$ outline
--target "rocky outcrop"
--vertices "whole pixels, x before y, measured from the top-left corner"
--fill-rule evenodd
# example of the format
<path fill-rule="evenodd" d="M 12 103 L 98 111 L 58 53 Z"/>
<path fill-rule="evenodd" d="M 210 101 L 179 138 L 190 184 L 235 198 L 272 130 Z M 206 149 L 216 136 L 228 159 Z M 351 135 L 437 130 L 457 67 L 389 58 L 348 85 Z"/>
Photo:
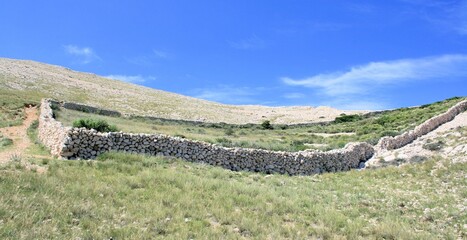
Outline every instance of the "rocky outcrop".
<path fill-rule="evenodd" d="M 414 129 L 403 133 L 403 134 L 393 137 L 382 137 L 376 146 L 376 150 L 390 150 L 400 148 L 412 142 L 416 139 L 432 131 L 441 125 L 450 121 L 456 117 L 459 114 L 467 110 L 467 99 L 458 103 L 452 107 L 446 112 L 434 117 L 429 119 Z"/>

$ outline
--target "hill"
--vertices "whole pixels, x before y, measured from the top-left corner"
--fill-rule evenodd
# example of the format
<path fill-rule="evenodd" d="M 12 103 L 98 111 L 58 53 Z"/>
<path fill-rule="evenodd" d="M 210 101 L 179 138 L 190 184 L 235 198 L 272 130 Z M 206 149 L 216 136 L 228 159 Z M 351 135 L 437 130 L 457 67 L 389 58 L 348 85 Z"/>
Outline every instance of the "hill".
<path fill-rule="evenodd" d="M 114 109 L 127 114 L 147 115 L 171 119 L 178 119 L 209 122 L 244 123 L 259 123 L 265 120 L 280 124 L 307 123 L 311 122 L 330 121 L 343 113 L 350 114 L 356 111 L 343 111 L 327 107 L 271 107 L 247 105 L 243 106 L 226 105 L 141 86 L 125 82 L 105 78 L 94 74 L 78 72 L 62 67 L 31 61 L 0 58 L 0 89 L 14 90 L 22 94 L 26 94 L 38 101 L 42 97 L 48 97 L 60 100 L 73 101 L 93 105 L 98 107 Z"/>

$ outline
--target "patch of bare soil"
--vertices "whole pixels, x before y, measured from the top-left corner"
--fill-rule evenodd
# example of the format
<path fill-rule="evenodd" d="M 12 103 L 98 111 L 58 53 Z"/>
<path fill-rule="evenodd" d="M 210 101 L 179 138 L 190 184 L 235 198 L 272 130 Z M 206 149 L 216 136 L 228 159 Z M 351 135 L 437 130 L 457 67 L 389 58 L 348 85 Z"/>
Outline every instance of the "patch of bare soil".
<path fill-rule="evenodd" d="M 25 113 L 25 118 L 22 125 L 2 128 L 0 128 L 0 133 L 5 136 L 13 140 L 13 146 L 5 150 L 0 152 L 0 164 L 6 163 L 13 160 L 17 159 L 21 159 L 26 156 L 25 151 L 33 144 L 27 134 L 27 130 L 34 120 L 38 120 L 38 111 L 37 107 L 28 107 L 24 109 Z M 37 171 L 41 172 L 45 171 L 45 168 L 36 166 Z M 25 164 L 27 168 L 32 167 L 28 164 Z"/>

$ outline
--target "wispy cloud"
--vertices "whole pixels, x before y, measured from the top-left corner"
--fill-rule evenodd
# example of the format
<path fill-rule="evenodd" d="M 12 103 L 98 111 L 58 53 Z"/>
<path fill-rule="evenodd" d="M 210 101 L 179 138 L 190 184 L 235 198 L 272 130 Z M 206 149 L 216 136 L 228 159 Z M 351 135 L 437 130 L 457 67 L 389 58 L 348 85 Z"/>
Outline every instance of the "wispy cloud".
<path fill-rule="evenodd" d="M 257 49 L 261 49 L 266 47 L 266 42 L 262 39 L 258 37 L 255 35 L 252 36 L 252 37 L 238 41 L 230 41 L 228 42 L 231 47 L 236 49 L 245 50 Z"/>
<path fill-rule="evenodd" d="M 226 85 L 221 85 L 216 87 L 204 88 L 194 89 L 191 95 L 194 97 L 217 102 L 228 104 L 260 104 L 257 99 L 259 93 L 264 90 L 259 88 L 241 87 L 237 87 Z"/>
<path fill-rule="evenodd" d="M 166 51 L 158 50 L 159 49 L 154 49 L 145 54 L 126 58 L 126 61 L 131 64 L 142 66 L 152 66 L 156 64 L 157 62 L 174 58 L 174 55 Z"/>
<path fill-rule="evenodd" d="M 295 93 L 285 93 L 283 96 L 284 98 L 289 99 L 298 99 L 305 98 L 306 96 L 305 94 L 301 93 L 293 92 Z"/>
<path fill-rule="evenodd" d="M 166 51 L 158 50 L 154 49 L 153 52 L 155 56 L 159 58 L 166 59 L 170 57 L 170 53 L 169 55 Z"/>
<path fill-rule="evenodd" d="M 347 6 L 348 9 L 353 12 L 358 13 L 368 14 L 373 13 L 376 11 L 376 6 L 368 4 L 358 3 L 349 3 Z"/>
<path fill-rule="evenodd" d="M 413 12 L 420 18 L 432 24 L 437 27 L 443 31 L 449 30 L 450 31 L 454 31 L 461 35 L 467 35 L 467 0 L 453 1 L 436 1 L 414 0 L 400 0 L 406 3 L 413 8 Z"/>
<path fill-rule="evenodd" d="M 363 65 L 351 67 L 349 70 L 315 75 L 307 78 L 299 79 L 293 79 L 289 77 L 280 78 L 286 85 L 310 88 L 318 94 L 322 100 L 319 104 L 332 106 L 344 109 L 365 109 L 372 110 L 390 107 L 390 104 L 382 100 L 385 96 L 383 90 L 389 87 L 419 81 L 425 84 L 429 82 L 454 80 L 467 77 L 467 55 L 462 55 L 445 55 L 412 59 L 404 59 L 392 61 L 372 62 Z"/>
<path fill-rule="evenodd" d="M 123 81 L 125 82 L 136 83 L 142 83 L 148 81 L 154 80 L 157 78 L 152 76 L 147 76 L 145 77 L 141 75 L 109 75 L 104 77 L 106 77 L 106 78 Z"/>
<path fill-rule="evenodd" d="M 351 25 L 347 23 L 338 22 L 320 21 L 291 21 L 283 23 L 283 25 L 275 29 L 275 33 L 282 35 L 293 36 L 299 34 L 317 34 L 325 32 L 336 32 L 350 27 Z"/>
<path fill-rule="evenodd" d="M 96 54 L 92 48 L 88 47 L 79 47 L 75 45 L 65 45 L 64 48 L 66 53 L 75 57 L 79 59 L 79 62 L 83 64 L 87 64 L 96 60 L 101 60 L 101 58 Z"/>
<path fill-rule="evenodd" d="M 285 84 L 293 86 L 300 86 L 319 89 L 325 94 L 329 96 L 336 96 L 354 94 L 364 94 L 373 89 L 381 86 L 416 80 L 429 80 L 445 78 L 467 76 L 467 55 L 444 55 L 440 56 L 414 59 L 405 59 L 393 61 L 377 62 L 373 62 L 363 65 L 354 67 L 344 72 L 337 72 L 317 75 L 302 79 L 294 79 L 287 77 L 281 78 Z"/>

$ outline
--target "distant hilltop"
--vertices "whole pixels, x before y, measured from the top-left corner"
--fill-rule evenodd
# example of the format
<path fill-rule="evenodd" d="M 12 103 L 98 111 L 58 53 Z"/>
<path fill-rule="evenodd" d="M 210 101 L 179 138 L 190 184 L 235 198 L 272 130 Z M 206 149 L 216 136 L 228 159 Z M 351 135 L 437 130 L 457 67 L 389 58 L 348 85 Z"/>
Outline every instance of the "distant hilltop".
<path fill-rule="evenodd" d="M 113 109 L 126 114 L 133 114 L 180 120 L 211 122 L 222 122 L 234 124 L 257 123 L 268 120 L 276 124 L 291 124 L 321 122 L 331 121 L 341 114 L 349 114 L 362 113 L 366 111 L 345 111 L 327 107 L 294 106 L 290 107 L 272 107 L 252 105 L 227 105 L 168 92 L 103 77 L 93 74 L 74 71 L 64 67 L 46 64 L 34 61 L 0 58 L 0 91 L 7 91 L 19 94 L 27 94 L 39 101 L 44 97 L 87 104 L 102 108 Z"/>

